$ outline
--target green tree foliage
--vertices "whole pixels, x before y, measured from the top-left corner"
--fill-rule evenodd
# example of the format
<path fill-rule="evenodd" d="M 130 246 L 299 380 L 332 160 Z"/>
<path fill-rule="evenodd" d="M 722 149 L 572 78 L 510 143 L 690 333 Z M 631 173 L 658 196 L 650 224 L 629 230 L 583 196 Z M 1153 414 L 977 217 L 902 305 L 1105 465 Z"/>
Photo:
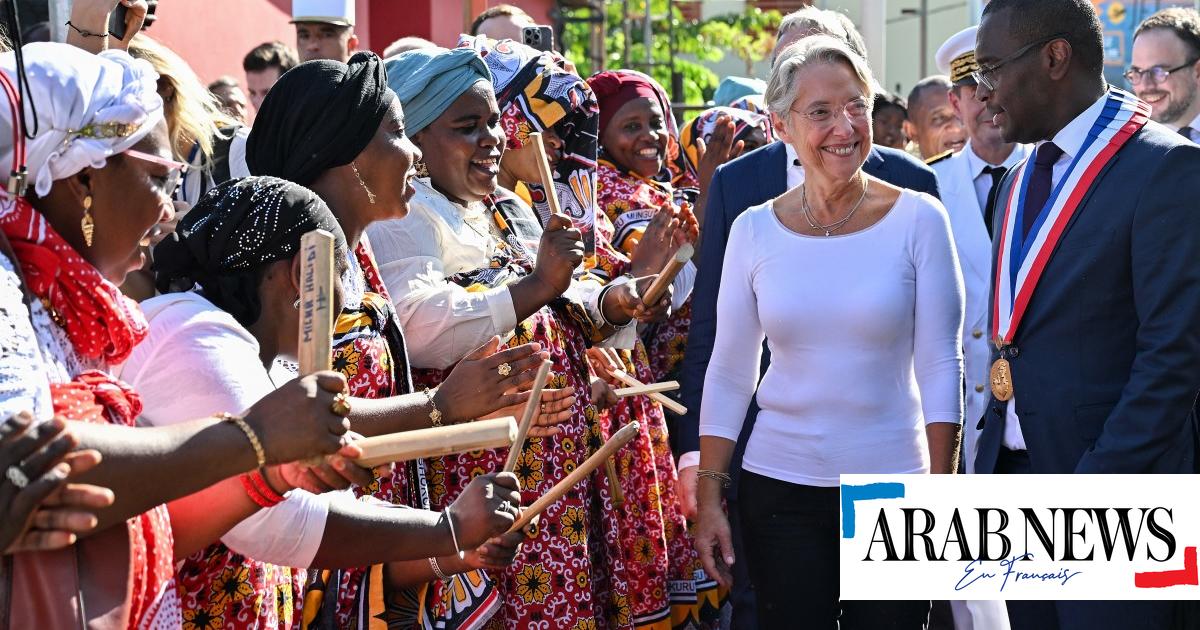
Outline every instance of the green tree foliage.
<path fill-rule="evenodd" d="M 720 78 L 704 64 L 722 60 L 728 50 L 745 63 L 749 75 L 754 63 L 769 55 L 774 42 L 774 35 L 781 18 L 779 12 L 748 8 L 744 13 L 719 16 L 700 21 L 685 20 L 676 3 L 671 6 L 668 20 L 668 0 L 629 0 L 629 56 L 625 57 L 625 16 L 621 0 L 607 0 L 604 11 L 604 67 L 608 69 L 627 68 L 646 72 L 671 91 L 671 30 L 673 24 L 675 46 L 674 67 L 681 77 L 684 103 L 698 106 L 711 98 Z M 576 63 L 581 74 L 587 77 L 595 71 L 589 53 L 591 25 L 583 22 L 568 22 L 562 39 L 568 56 Z M 643 37 L 645 19 L 646 1 L 650 1 L 652 38 L 649 65 Z M 569 17 L 583 18 L 587 13 L 579 9 L 566 11 Z"/>

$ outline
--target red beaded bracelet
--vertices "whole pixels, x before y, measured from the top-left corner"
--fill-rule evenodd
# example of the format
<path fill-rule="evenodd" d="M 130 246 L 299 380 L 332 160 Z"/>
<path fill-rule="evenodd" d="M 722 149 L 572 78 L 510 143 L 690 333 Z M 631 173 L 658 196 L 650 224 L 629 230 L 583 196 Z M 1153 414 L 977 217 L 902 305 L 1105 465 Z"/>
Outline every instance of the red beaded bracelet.
<path fill-rule="evenodd" d="M 284 501 L 285 497 L 276 492 L 265 479 L 260 469 L 250 472 L 251 479 L 262 496 L 267 499 L 276 503 Z"/>
<path fill-rule="evenodd" d="M 262 495 L 256 487 L 254 482 L 249 474 L 243 474 L 238 477 L 248 497 L 255 503 L 261 507 L 265 508 L 269 508 L 276 505 L 281 501 L 274 501 Z"/>

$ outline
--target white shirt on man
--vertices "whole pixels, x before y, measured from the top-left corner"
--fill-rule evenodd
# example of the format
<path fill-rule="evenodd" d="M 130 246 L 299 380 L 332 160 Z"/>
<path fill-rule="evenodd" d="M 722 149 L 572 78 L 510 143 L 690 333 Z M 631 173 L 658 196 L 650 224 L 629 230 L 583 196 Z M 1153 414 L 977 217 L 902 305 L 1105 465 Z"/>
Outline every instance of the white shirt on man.
<path fill-rule="evenodd" d="M 1063 152 L 1052 168 L 1051 183 L 1051 191 L 1064 178 L 1072 161 L 1082 150 L 1092 126 L 1099 116 L 1109 95 L 1106 91 L 1101 97 L 1056 133 L 1051 141 L 1060 148 Z M 1002 445 L 1012 450 L 1026 450 L 1027 447 L 1022 433 L 1016 409 L 1016 397 L 1020 392 L 1014 392 L 1014 397 L 1007 402 L 1005 430 L 1002 439 Z M 1036 144 L 1039 148 L 1045 141 Z M 1036 156 L 1036 150 L 1031 160 Z"/>

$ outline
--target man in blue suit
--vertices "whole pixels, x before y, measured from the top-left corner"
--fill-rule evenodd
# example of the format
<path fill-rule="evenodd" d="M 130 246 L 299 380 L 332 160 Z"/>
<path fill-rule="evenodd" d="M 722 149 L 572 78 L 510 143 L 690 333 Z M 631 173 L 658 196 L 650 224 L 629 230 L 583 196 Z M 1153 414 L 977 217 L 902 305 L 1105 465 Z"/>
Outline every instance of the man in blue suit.
<path fill-rule="evenodd" d="M 985 102 L 1006 142 L 1039 143 L 1023 168 L 1010 169 L 997 194 L 994 211 L 992 397 L 984 415 L 976 464 L 978 473 L 1192 473 L 1196 466 L 1196 427 L 1190 414 L 1200 388 L 1200 264 L 1200 214 L 1194 205 L 1200 196 L 1200 148 L 1155 122 L 1145 122 L 1149 106 L 1106 85 L 1103 76 L 1102 29 L 1090 0 L 992 0 L 985 10 L 977 38 L 977 99 Z M 1197 627 L 1179 602 L 1062 602 L 1008 602 L 1013 628 L 1040 630 Z M 1111 141 L 1095 134 L 1105 128 L 1126 130 Z M 1052 230 L 1057 216 L 1066 229 Z"/>
<path fill-rule="evenodd" d="M 688 412 L 676 425 L 676 447 L 683 455 L 680 462 L 680 476 L 686 514 L 694 518 L 696 469 L 699 446 L 699 416 L 706 368 L 712 353 L 716 324 L 716 304 L 728 234 L 734 219 L 747 209 L 776 197 L 803 181 L 803 174 L 792 148 L 781 142 L 775 142 L 725 164 L 717 169 L 709 187 L 701 235 L 699 268 L 692 299 L 692 321 L 681 373 L 681 393 Z M 935 172 L 903 151 L 874 146 L 864 165 L 865 173 L 897 186 L 938 195 Z M 757 625 L 754 621 L 754 602 L 744 562 L 735 562 L 732 598 L 734 606 L 734 629 L 753 630 Z M 730 465 L 730 470 L 736 478 L 745 444 L 758 412 L 758 406 L 752 401 L 738 446 Z M 736 486 L 735 482 L 726 496 L 737 558 L 743 558 L 736 504 Z M 763 374 L 770 354 L 763 350 Z"/>

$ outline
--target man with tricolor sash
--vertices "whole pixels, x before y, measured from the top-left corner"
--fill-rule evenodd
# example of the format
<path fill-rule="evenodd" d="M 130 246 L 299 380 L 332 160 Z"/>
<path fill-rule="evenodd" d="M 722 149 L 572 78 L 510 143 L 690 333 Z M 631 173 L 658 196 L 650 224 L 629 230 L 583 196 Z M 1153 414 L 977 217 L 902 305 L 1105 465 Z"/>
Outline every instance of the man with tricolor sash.
<path fill-rule="evenodd" d="M 985 103 L 1006 142 L 1038 143 L 1032 156 L 1006 174 L 995 197 L 990 331 L 992 340 L 991 399 L 983 420 L 975 471 L 983 473 L 1192 473 L 1196 467 L 1197 431 L 1192 409 L 1200 388 L 1200 220 L 1200 148 L 1149 119 L 1149 105 L 1103 81 L 1103 31 L 1089 0 L 991 0 L 984 12 L 976 42 L 976 98 Z M 1194 628 L 1182 604 L 1171 602 L 1045 602 L 1008 602 L 1013 629 Z"/>

